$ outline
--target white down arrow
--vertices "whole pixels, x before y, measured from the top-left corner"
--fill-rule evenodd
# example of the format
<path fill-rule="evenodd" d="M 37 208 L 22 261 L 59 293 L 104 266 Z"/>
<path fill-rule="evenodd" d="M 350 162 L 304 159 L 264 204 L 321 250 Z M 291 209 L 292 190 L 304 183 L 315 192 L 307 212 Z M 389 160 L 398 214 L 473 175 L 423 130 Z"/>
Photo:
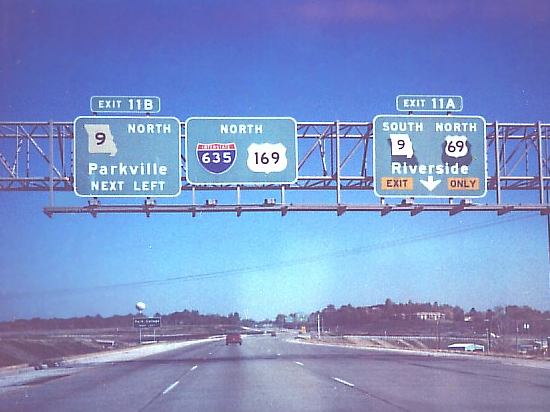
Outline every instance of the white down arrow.
<path fill-rule="evenodd" d="M 441 183 L 441 180 L 440 179 L 436 180 L 435 181 L 432 175 L 428 176 L 427 180 L 420 180 L 420 183 L 424 186 L 431 192 L 432 191 Z"/>

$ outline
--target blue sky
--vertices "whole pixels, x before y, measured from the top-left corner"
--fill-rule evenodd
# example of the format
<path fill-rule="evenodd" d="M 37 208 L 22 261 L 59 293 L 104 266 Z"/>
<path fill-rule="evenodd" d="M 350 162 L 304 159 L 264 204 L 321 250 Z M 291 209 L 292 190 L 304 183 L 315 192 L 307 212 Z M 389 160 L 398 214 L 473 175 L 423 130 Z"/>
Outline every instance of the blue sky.
<path fill-rule="evenodd" d="M 544 1 L 316 1 L 161 1 L 0 1 L 0 121 L 69 120 L 88 114 L 90 95 L 156 95 L 162 99 L 162 115 L 185 119 L 191 116 L 291 116 L 300 121 L 370 121 L 376 114 L 394 114 L 397 94 L 456 94 L 464 97 L 464 114 L 484 116 L 488 121 L 549 122 L 550 68 L 547 39 L 550 8 Z M 482 309 L 505 304 L 526 304 L 549 310 L 547 219 L 535 214 L 460 214 L 453 217 L 427 213 L 416 216 L 349 213 L 337 218 L 334 214 L 250 214 L 237 217 L 229 214 L 187 215 L 103 215 L 99 217 L 62 215 L 49 219 L 40 211 L 47 202 L 47 193 L 0 193 L 0 319 L 128 313 L 138 299 L 146 302 L 151 311 L 165 313 L 186 308 L 221 314 L 236 311 L 259 319 L 293 311 L 312 311 L 329 304 L 374 305 L 389 297 L 396 301 L 435 301 Z M 57 205 L 83 203 L 72 194 L 56 194 Z M 292 193 L 292 200 L 305 202 L 315 197 Z M 179 277 L 205 274 L 213 277 L 190 281 Z M 523 203 L 532 198 L 520 194 L 512 198 Z M 176 201 L 189 202 L 185 194 Z M 145 286 L 138 282 L 159 281 Z"/>

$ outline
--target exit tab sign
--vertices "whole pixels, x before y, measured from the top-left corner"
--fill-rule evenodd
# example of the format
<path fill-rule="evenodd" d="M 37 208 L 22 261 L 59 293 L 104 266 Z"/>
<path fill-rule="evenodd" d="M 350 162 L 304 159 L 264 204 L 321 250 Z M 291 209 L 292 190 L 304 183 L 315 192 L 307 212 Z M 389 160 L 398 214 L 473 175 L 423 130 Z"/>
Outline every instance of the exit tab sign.
<path fill-rule="evenodd" d="M 396 99 L 396 107 L 397 111 L 401 111 L 410 112 L 414 111 L 431 112 L 461 112 L 463 109 L 463 101 L 462 96 L 436 95 L 399 95 Z"/>
<path fill-rule="evenodd" d="M 90 108 L 93 113 L 105 112 L 118 113 L 160 113 L 160 97 L 154 96 L 92 96 L 90 100 Z"/>

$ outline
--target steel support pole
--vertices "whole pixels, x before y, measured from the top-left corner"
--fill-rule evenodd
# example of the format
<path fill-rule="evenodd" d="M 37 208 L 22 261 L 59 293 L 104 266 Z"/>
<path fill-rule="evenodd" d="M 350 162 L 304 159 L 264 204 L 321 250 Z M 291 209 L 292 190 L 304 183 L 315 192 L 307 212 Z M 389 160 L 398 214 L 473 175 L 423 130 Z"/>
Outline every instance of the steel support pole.
<path fill-rule="evenodd" d="M 540 190 L 539 194 L 540 204 L 548 204 L 548 193 L 545 189 L 544 171 L 543 156 L 543 149 L 542 128 L 540 120 L 537 124 L 538 155 L 538 164 L 539 180 Z M 547 214 L 546 218 L 547 222 L 547 244 L 549 264 L 549 289 L 550 287 L 550 215 Z"/>
<path fill-rule="evenodd" d="M 16 135 L 15 154 L 15 173 L 16 177 L 19 177 L 19 139 L 20 141 L 19 134 L 19 126 L 16 126 Z"/>
<path fill-rule="evenodd" d="M 336 199 L 338 206 L 341 202 L 341 187 L 340 164 L 340 121 L 335 121 L 336 129 Z"/>
<path fill-rule="evenodd" d="M 54 198 L 53 171 L 54 153 L 53 130 L 53 121 L 50 119 L 48 131 L 49 145 L 49 158 L 50 156 L 49 163 L 49 206 L 52 207 L 54 206 Z"/>
<path fill-rule="evenodd" d="M 538 150 L 538 162 L 539 182 L 540 190 L 539 194 L 540 204 L 545 204 L 544 187 L 544 172 L 543 159 L 542 136 L 542 129 L 540 120 L 537 124 L 537 128 Z"/>
<path fill-rule="evenodd" d="M 549 289 L 550 287 L 550 214 L 547 214 L 547 242 L 548 248 L 549 268 Z M 548 141 L 549 135 L 545 135 L 546 141 L 544 146 L 546 150 L 545 149 L 544 157 L 547 163 L 548 161 Z M 545 198 L 546 206 L 550 205 L 549 195 L 549 191 L 544 187 Z M 546 170 L 548 170 L 548 163 L 546 165 Z M 548 132 L 548 128 L 546 128 L 546 133 Z M 544 177 L 542 180 L 544 186 Z M 541 130 L 540 127 L 540 122 L 539 125 L 539 130 Z M 550 353 L 550 349 L 549 347 L 548 353 Z M 542 143 L 542 136 L 541 138 L 541 145 Z M 540 150 L 542 151 L 542 147 Z M 544 173 L 544 167 L 543 170 Z"/>
<path fill-rule="evenodd" d="M 546 216 L 547 220 L 547 243 L 548 251 L 549 267 L 548 265 L 549 273 L 549 289 L 550 287 L 550 214 L 549 214 Z M 546 200 L 548 204 L 548 194 L 547 192 L 547 196 Z M 550 352 L 550 347 L 549 349 L 549 354 Z"/>
<path fill-rule="evenodd" d="M 499 129 L 499 125 L 497 121 L 495 121 L 495 161 L 496 193 L 496 201 L 497 205 L 501 205 L 501 192 L 500 171 L 500 163 L 499 148 L 500 144 Z"/>
<path fill-rule="evenodd" d="M 30 176 L 30 135 L 26 136 L 26 162 L 25 169 L 26 167 L 25 174 L 25 175 L 28 179 Z"/>

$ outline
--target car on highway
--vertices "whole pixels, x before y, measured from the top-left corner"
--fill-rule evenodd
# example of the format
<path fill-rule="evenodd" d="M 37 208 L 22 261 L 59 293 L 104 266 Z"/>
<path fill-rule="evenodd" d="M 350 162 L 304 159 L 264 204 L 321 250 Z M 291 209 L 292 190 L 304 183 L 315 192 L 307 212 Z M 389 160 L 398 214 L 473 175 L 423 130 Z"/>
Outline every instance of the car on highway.
<path fill-rule="evenodd" d="M 232 344 L 237 344 L 242 345 L 242 338 L 240 333 L 236 332 L 231 332 L 233 333 L 227 333 L 226 338 L 225 344 L 227 345 Z"/>

